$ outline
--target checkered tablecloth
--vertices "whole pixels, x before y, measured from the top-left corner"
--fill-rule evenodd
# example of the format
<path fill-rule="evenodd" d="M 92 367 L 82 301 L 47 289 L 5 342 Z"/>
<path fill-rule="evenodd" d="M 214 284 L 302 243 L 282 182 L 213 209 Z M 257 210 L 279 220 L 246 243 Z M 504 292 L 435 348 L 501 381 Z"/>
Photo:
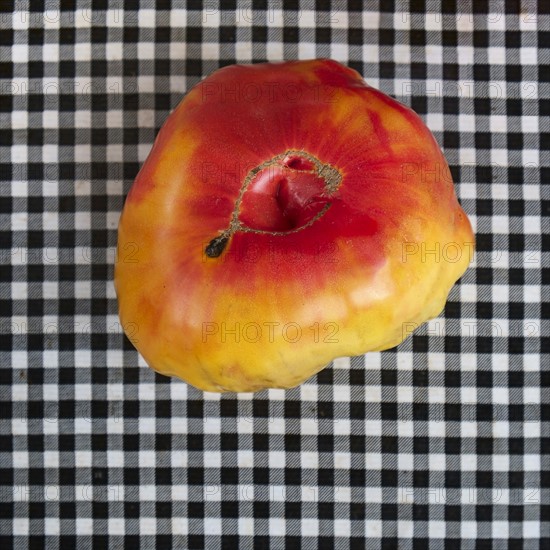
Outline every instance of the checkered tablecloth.
<path fill-rule="evenodd" d="M 215 3 L 192 0 L 57 2 L 1 0 L 0 194 L 0 330 L 0 548 L 291 549 L 465 548 L 550 548 L 549 371 L 549 259 L 550 169 L 550 1 L 323 1 L 294 3 L 280 0 Z M 247 394 L 208 394 L 150 371 L 121 330 L 112 280 L 118 219 L 127 192 L 163 121 L 190 88 L 215 69 L 227 64 L 331 57 L 357 69 L 370 84 L 417 110 L 434 133 L 451 166 L 459 199 L 472 221 L 478 241 L 474 263 L 451 292 L 445 312 L 393 350 L 338 361 L 298 388 Z"/>

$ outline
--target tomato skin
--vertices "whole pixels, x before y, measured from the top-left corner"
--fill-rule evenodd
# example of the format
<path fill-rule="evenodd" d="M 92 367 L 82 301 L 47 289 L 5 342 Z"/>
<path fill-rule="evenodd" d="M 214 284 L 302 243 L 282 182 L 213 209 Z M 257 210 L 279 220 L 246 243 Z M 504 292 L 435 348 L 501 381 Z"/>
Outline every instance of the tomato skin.
<path fill-rule="evenodd" d="M 119 223 L 119 250 L 133 242 L 135 261 L 126 262 L 120 254 L 114 271 L 121 323 L 139 327 L 132 340 L 149 365 L 160 373 L 176 376 L 199 388 L 212 391 L 256 391 L 270 387 L 288 388 L 301 383 L 338 356 L 355 355 L 396 346 L 411 332 L 404 329 L 439 315 L 451 288 L 470 263 L 475 239 L 468 219 L 458 202 L 446 160 L 430 131 L 413 111 L 365 83 L 358 73 L 332 60 L 318 60 L 231 66 L 220 69 L 193 88 L 166 121 L 127 198 Z M 275 170 L 260 182 L 261 170 Z"/>

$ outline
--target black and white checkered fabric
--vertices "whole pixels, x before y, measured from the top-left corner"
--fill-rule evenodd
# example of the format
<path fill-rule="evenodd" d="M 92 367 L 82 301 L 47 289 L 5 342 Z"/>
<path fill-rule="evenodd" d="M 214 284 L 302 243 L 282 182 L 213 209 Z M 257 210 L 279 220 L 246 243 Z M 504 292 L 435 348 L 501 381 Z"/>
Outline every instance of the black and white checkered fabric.
<path fill-rule="evenodd" d="M 216 3 L 193 0 L 56 2 L 1 0 L 1 135 L 0 429 L 0 548 L 12 548 L 328 549 L 429 548 L 531 549 L 550 548 L 550 462 L 549 351 L 550 215 L 550 1 L 400 1 L 253 1 Z M 127 192 L 163 121 L 189 88 L 218 67 L 229 64 L 330 56 L 358 70 L 370 84 L 414 108 L 433 131 L 451 166 L 459 199 L 473 222 L 478 249 L 472 266 L 452 291 L 444 313 L 393 350 L 340 360 L 295 390 L 232 395 L 207 394 L 150 371 L 121 331 L 112 279 L 118 219 Z"/>

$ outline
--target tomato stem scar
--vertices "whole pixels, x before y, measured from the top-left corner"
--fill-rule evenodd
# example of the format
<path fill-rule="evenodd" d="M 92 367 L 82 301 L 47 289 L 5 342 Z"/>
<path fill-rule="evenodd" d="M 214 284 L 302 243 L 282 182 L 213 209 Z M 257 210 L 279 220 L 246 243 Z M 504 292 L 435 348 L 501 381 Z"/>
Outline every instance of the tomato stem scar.
<path fill-rule="evenodd" d="M 335 193 L 342 181 L 342 175 L 337 168 L 329 164 L 325 164 L 313 155 L 304 151 L 291 149 L 266 161 L 249 171 L 242 184 L 239 192 L 228 228 L 209 242 L 205 249 L 205 254 L 211 258 L 217 258 L 223 253 L 232 235 L 238 231 L 282 236 L 302 230 L 310 226 L 323 216 L 332 205 L 328 199 Z M 274 166 L 293 172 L 306 172 L 324 180 L 324 188 L 323 195 L 327 197 L 327 202 L 319 212 L 302 226 L 282 231 L 272 231 L 264 229 L 259 229 L 247 226 L 239 218 L 240 210 L 243 197 L 250 184 L 261 171 Z"/>

